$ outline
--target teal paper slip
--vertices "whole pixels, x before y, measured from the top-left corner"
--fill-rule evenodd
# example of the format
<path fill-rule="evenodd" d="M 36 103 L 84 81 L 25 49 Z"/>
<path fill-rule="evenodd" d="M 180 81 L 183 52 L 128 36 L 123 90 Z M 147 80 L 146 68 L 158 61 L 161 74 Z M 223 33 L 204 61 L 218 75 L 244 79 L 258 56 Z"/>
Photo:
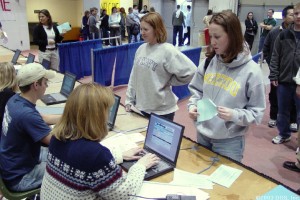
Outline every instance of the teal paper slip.
<path fill-rule="evenodd" d="M 273 199 L 275 200 L 279 199 L 286 200 L 299 200 L 300 198 L 300 196 L 299 196 L 291 191 L 287 189 L 281 185 L 278 185 L 278 186 L 269 191 L 261 196 L 255 199 L 260 200 L 269 200 Z"/>
<path fill-rule="evenodd" d="M 217 106 L 212 102 L 213 101 L 207 98 L 206 98 L 199 100 L 197 103 L 197 111 L 199 114 L 197 118 L 197 122 L 202 122 L 211 119 L 218 114 L 217 110 Z"/>

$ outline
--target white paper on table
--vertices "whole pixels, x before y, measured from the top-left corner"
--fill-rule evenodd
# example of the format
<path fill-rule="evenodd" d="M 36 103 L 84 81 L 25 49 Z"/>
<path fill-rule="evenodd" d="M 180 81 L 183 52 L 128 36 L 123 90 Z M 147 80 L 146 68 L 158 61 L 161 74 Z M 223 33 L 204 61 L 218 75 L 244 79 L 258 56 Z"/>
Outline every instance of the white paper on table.
<path fill-rule="evenodd" d="M 140 192 L 138 192 L 137 196 L 142 196 L 148 198 L 166 198 L 167 193 L 168 194 L 174 194 L 183 195 L 196 196 L 196 200 L 205 200 L 209 199 L 209 194 L 199 189 L 194 187 L 190 187 L 174 185 L 166 183 L 151 182 L 145 181 L 144 181 L 141 188 Z"/>
<path fill-rule="evenodd" d="M 125 134 L 120 133 L 115 135 L 114 135 L 108 138 L 106 138 L 99 143 L 108 148 L 112 147 L 110 148 L 116 147 L 120 148 L 122 152 L 124 152 L 130 150 L 130 149 L 138 147 L 138 145 L 134 142 L 129 139 Z"/>
<path fill-rule="evenodd" d="M 129 139 L 130 140 L 136 143 L 140 143 L 145 141 L 145 136 L 140 133 L 129 133 L 127 134 L 126 134 Z"/>
<path fill-rule="evenodd" d="M 52 114 L 57 115 L 61 114 L 59 115 L 63 114 L 64 108 L 65 107 L 58 107 L 42 106 L 36 106 L 37 111 L 42 114 Z"/>
<path fill-rule="evenodd" d="M 194 187 L 204 189 L 213 189 L 213 184 L 211 180 L 208 180 L 209 176 L 205 175 L 196 174 L 185 171 L 178 169 L 175 168 L 174 170 L 173 181 L 170 183 L 178 185 Z"/>
<path fill-rule="evenodd" d="M 220 167 L 213 172 L 210 176 L 209 180 L 213 181 L 213 182 L 226 187 L 229 188 L 233 183 L 240 175 L 242 172 L 242 170 L 241 170 L 224 165 L 221 165 Z"/>

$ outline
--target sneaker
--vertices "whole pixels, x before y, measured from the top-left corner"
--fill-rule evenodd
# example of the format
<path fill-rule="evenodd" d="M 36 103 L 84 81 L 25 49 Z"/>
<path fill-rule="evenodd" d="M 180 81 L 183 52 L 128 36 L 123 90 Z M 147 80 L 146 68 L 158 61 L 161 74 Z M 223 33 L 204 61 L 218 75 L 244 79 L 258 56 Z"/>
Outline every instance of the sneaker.
<path fill-rule="evenodd" d="M 295 132 L 299 131 L 298 130 L 298 128 L 297 123 L 291 123 L 290 126 L 290 131 Z"/>
<path fill-rule="evenodd" d="M 268 125 L 270 128 L 274 128 L 276 126 L 277 122 L 276 120 L 272 119 L 270 119 L 269 123 L 268 121 Z"/>
<path fill-rule="evenodd" d="M 277 136 L 276 137 L 272 139 L 272 143 L 277 144 L 279 144 L 287 142 L 291 140 L 291 136 L 287 137 L 288 138 L 283 138 L 283 137 L 279 135 Z"/>

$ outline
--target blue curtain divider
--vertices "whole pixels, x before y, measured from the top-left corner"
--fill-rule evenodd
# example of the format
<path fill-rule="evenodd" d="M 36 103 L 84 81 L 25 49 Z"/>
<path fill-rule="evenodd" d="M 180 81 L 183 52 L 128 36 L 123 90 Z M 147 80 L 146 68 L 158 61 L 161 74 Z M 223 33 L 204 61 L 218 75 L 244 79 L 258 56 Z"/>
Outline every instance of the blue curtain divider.
<path fill-rule="evenodd" d="M 258 61 L 261 56 L 262 52 L 261 52 L 259 53 L 258 53 L 252 57 L 252 60 L 257 63 L 258 63 Z"/>
<path fill-rule="evenodd" d="M 194 48 L 196 49 L 191 49 L 182 51 L 183 55 L 184 53 L 198 68 L 200 58 L 201 48 Z M 189 96 L 190 94 L 190 92 L 188 88 L 188 84 L 180 86 L 174 86 L 173 85 L 172 90 L 176 95 L 179 99 L 180 100 Z"/>
<path fill-rule="evenodd" d="M 126 45 L 118 46 L 117 51 L 117 55 L 115 71 L 114 82 L 114 86 L 128 84 L 130 76 L 130 75 L 133 65 L 135 54 L 140 45 L 144 43 L 142 42 L 138 42 L 140 43 L 131 43 Z"/>
<path fill-rule="evenodd" d="M 76 42 L 64 43 L 58 44 L 59 53 L 60 59 L 60 72 L 64 74 L 66 70 L 76 75 L 77 79 L 78 79 L 85 76 L 91 75 L 91 49 L 97 49 L 102 48 L 102 41 L 103 40 L 100 39 L 96 40 L 92 40 Z"/>
<path fill-rule="evenodd" d="M 94 81 L 100 84 L 105 86 L 109 86 L 111 85 L 112 73 L 116 57 L 117 53 L 117 48 L 121 48 L 119 46 L 117 47 L 112 47 L 104 49 L 99 49 L 93 50 L 94 58 Z"/>

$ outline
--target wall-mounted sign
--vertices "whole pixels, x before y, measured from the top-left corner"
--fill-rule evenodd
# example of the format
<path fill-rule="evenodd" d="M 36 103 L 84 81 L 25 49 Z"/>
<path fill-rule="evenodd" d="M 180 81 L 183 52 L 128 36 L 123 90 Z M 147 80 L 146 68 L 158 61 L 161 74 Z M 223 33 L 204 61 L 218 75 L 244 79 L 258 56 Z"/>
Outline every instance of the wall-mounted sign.
<path fill-rule="evenodd" d="M 110 16 L 111 12 L 112 7 L 120 8 L 120 0 L 101 0 L 101 9 L 105 9 L 107 10 L 107 14 L 109 14 Z"/>
<path fill-rule="evenodd" d="M 9 9 L 10 0 L 0 0 L 1 10 L 4 11 L 11 11 L 10 7 Z"/>

